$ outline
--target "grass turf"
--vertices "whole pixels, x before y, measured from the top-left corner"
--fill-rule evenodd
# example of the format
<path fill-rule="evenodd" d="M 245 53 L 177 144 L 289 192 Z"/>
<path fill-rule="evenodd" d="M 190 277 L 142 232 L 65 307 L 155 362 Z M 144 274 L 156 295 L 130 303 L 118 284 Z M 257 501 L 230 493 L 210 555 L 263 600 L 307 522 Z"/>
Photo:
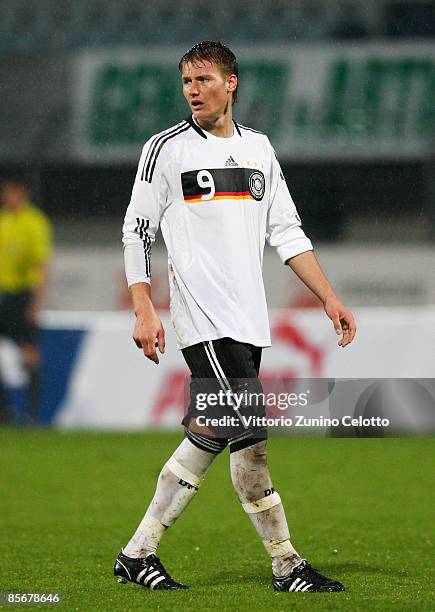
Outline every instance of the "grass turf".
<path fill-rule="evenodd" d="M 214 462 L 195 500 L 163 540 L 158 553 L 174 577 L 191 585 L 189 592 L 152 592 L 135 585 L 118 585 L 111 576 L 114 557 L 136 527 L 152 495 L 160 467 L 178 443 L 181 435 L 153 433 L 127 434 L 98 434 L 0 430 L 2 551 L 1 590 L 22 591 L 60 591 L 64 602 L 53 610 L 191 610 L 341 610 L 433 610 L 431 564 L 434 549 L 430 534 L 433 506 L 432 470 L 434 449 L 433 439 L 348 439 L 278 438 L 269 441 L 269 461 L 275 487 L 284 501 L 295 547 L 325 574 L 343 581 L 348 591 L 338 594 L 274 593 L 271 586 L 269 561 L 249 519 L 240 507 L 230 481 L 228 451 Z"/>

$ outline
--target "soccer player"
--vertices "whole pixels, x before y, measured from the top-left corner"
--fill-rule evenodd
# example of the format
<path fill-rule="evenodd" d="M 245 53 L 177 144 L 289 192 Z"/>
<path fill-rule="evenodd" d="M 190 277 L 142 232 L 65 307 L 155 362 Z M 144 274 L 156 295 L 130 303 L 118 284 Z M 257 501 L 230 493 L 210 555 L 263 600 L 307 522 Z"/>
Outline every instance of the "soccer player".
<path fill-rule="evenodd" d="M 270 334 L 262 272 L 263 247 L 266 241 L 277 250 L 279 256 L 322 301 L 327 315 L 332 321 L 341 347 L 347 346 L 355 336 L 354 318 L 336 296 L 313 254 L 312 245 L 301 228 L 301 223 L 271 144 L 265 135 L 233 120 L 232 108 L 237 96 L 238 70 L 235 55 L 220 43 L 206 41 L 196 45 L 182 57 L 179 65 L 184 93 L 192 114 L 184 121 L 152 137 L 144 146 L 124 223 L 123 234 L 126 273 L 136 316 L 133 338 L 146 357 L 157 364 L 165 346 L 164 330 L 151 301 L 151 245 L 160 224 L 168 252 L 172 319 L 179 345 L 191 373 L 191 397 L 202 381 L 214 381 L 222 389 L 234 391 L 241 380 L 243 389 L 258 389 L 258 377 L 262 348 L 270 345 Z M 162 468 L 153 499 L 135 533 L 116 558 L 114 572 L 119 582 L 135 582 L 152 589 L 182 589 L 187 587 L 171 578 L 155 553 L 164 533 L 177 519 L 194 496 L 212 461 L 229 445 L 232 481 L 244 511 L 248 514 L 271 559 L 274 588 L 279 591 L 343 591 L 343 585 L 322 575 L 309 564 L 292 545 L 281 499 L 273 487 L 267 464 L 266 443 L 267 432 L 243 429 L 225 438 L 199 425 L 192 402 L 184 419 L 185 438 Z"/>
<path fill-rule="evenodd" d="M 0 236 L 0 336 L 6 336 L 13 340 L 19 347 L 23 364 L 28 376 L 24 421 L 29 425 L 37 421 L 40 400 L 39 385 L 40 360 L 38 324 L 38 316 L 44 301 L 48 270 L 52 248 L 51 225 L 45 214 L 30 202 L 30 192 L 28 187 L 22 180 L 14 178 L 4 181 L 1 187 Z M 5 421 L 10 415 L 5 390 L 0 378 L 0 410 Z"/>

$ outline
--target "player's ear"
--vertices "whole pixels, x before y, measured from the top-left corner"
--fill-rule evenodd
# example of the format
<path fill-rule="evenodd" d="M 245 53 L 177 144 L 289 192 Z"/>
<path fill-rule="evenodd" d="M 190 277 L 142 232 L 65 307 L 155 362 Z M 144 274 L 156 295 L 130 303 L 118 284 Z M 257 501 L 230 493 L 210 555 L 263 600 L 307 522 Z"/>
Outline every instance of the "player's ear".
<path fill-rule="evenodd" d="M 238 77 L 234 74 L 230 74 L 227 80 L 228 84 L 228 92 L 234 92 L 237 88 L 238 81 Z"/>

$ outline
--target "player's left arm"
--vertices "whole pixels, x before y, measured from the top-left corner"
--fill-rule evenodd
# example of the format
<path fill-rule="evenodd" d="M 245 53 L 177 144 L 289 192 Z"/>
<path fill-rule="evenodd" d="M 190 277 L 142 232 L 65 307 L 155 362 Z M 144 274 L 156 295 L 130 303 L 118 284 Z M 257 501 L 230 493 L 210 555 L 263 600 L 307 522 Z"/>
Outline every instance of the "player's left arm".
<path fill-rule="evenodd" d="M 322 301 L 326 314 L 332 321 L 337 334 L 343 335 L 338 344 L 342 347 L 347 346 L 353 340 L 356 330 L 355 322 L 352 313 L 340 302 L 315 257 L 312 244 L 303 231 L 301 225 L 301 221 L 289 191 L 283 174 L 276 156 L 272 148 L 270 176 L 271 180 L 270 200 L 267 218 L 267 228 L 266 239 L 271 246 L 275 247 L 282 262 L 288 264 L 309 289 Z"/>
<path fill-rule="evenodd" d="M 342 336 L 338 344 L 343 348 L 352 342 L 355 336 L 356 330 L 356 326 L 354 318 L 350 310 L 346 308 L 336 295 L 330 283 L 321 268 L 315 256 L 313 251 L 306 251 L 288 259 L 286 263 L 302 281 L 322 302 L 326 313 L 333 323 L 336 334 Z"/>

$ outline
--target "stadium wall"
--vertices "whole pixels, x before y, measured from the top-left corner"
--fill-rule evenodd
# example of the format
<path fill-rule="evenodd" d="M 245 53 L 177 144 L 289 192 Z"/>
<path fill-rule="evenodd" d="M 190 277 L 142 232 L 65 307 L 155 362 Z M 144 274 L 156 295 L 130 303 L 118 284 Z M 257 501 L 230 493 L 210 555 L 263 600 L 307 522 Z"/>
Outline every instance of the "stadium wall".
<path fill-rule="evenodd" d="M 413 305 L 435 304 L 435 276 L 421 272 L 435 269 L 435 248 L 428 246 L 402 246 L 395 244 L 387 246 L 357 245 L 328 246 L 321 244 L 315 249 L 320 261 L 341 298 L 350 305 L 364 306 Z M 48 298 L 48 308 L 55 310 L 112 310 L 131 307 L 125 279 L 119 226 L 118 247 L 58 248 L 54 259 Z M 280 263 L 274 251 L 267 247 L 264 257 L 264 277 L 269 306 L 273 308 L 284 308 L 292 306 L 312 306 L 319 304 L 291 271 Z M 167 253 L 161 245 L 153 249 L 153 298 L 159 308 L 167 308 L 169 304 L 169 293 L 167 275 Z"/>
<path fill-rule="evenodd" d="M 110 429 L 137 430 L 148 428 L 176 428 L 183 415 L 187 370 L 182 356 L 178 350 L 168 313 L 161 313 L 167 340 L 166 351 L 158 366 L 148 361 L 134 344 L 131 337 L 134 321 L 132 314 L 125 312 L 90 313 L 49 311 L 44 314 L 42 346 L 43 350 L 43 393 L 41 422 L 63 428 Z M 264 351 L 261 374 L 264 381 L 295 379 L 421 379 L 433 377 L 433 364 L 435 360 L 435 306 L 407 308 L 357 308 L 358 336 L 354 343 L 343 351 L 336 346 L 338 340 L 330 323 L 321 310 L 271 310 L 272 347 Z M 1 365 L 19 414 L 22 386 L 24 379 L 14 347 L 3 341 L 0 353 Z"/>

